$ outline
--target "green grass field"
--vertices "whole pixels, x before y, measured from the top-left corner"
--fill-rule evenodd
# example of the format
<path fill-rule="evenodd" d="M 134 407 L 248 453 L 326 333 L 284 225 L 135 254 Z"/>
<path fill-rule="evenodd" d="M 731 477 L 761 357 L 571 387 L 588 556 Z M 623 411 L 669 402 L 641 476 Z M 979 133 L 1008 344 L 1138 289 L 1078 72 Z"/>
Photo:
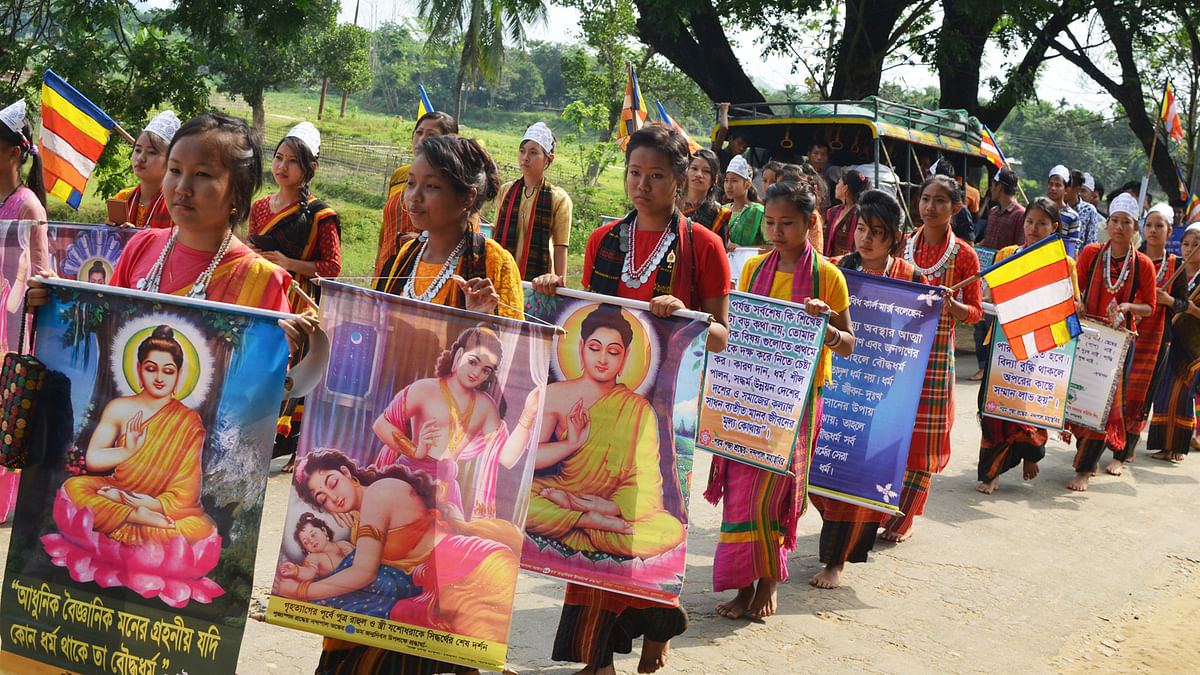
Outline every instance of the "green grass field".
<path fill-rule="evenodd" d="M 315 120 L 320 96 L 305 92 L 271 92 L 266 95 L 264 158 L 265 180 L 258 196 L 268 195 L 276 189 L 269 175 L 269 157 L 279 139 L 295 124 L 306 119 L 313 122 L 323 134 L 323 151 L 329 147 L 330 160 L 318 170 L 312 190 L 338 212 L 342 223 L 343 276 L 369 276 L 372 272 L 388 176 L 395 167 L 410 161 L 410 141 L 414 121 L 360 109 L 353 97 L 349 101 L 345 118 L 339 118 L 340 95 L 327 97 L 324 120 Z M 580 181 L 583 171 L 573 147 L 562 147 L 548 173 L 548 178 L 571 194 L 575 202 L 568 272 L 573 286 L 577 286 L 586 238 L 599 223 L 599 215 L 622 215 L 627 209 L 620 166 L 612 165 L 602 172 L 597 186 L 585 188 Z M 465 114 L 461 134 L 480 141 L 498 163 L 503 181 L 518 178 L 517 151 L 526 125 L 541 119 L 558 132 L 566 125 L 558 116 L 486 110 Z M 48 211 L 52 220 L 104 223 L 105 203 L 95 192 L 95 181 L 91 181 L 78 213 L 51 197 Z M 250 109 L 243 101 L 215 93 L 211 100 L 213 108 L 250 119 Z M 114 136 L 113 143 L 128 144 Z"/>

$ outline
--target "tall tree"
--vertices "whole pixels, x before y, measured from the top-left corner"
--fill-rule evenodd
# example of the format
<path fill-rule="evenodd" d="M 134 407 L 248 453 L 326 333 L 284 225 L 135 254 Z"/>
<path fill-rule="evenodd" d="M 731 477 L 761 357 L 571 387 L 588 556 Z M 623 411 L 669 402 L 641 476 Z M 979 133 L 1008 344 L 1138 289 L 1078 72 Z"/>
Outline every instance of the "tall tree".
<path fill-rule="evenodd" d="M 318 110 L 318 120 L 322 117 L 328 83 L 346 94 L 367 88 L 371 84 L 370 51 L 371 32 L 354 24 L 341 24 L 316 37 L 311 60 L 315 73 L 322 81 L 321 101 Z M 340 115 L 344 117 L 345 110 L 344 101 Z"/>
<path fill-rule="evenodd" d="M 525 40 L 525 25 L 546 20 L 547 10 L 544 0 L 420 0 L 419 11 L 428 24 L 429 43 L 433 45 L 451 40 L 461 42 L 461 55 L 454 94 L 454 116 L 461 117 L 463 87 L 468 75 L 473 85 L 481 77 L 490 82 L 497 82 L 503 65 L 505 40 L 523 47 Z"/>
<path fill-rule="evenodd" d="M 291 0 L 177 0 L 171 14 L 173 24 L 194 36 L 204 46 L 213 70 L 220 75 L 218 89 L 228 94 L 241 96 L 251 108 L 254 127 L 261 133 L 265 126 L 264 94 L 267 89 L 288 86 L 298 81 L 304 72 L 304 61 L 312 45 L 304 39 L 305 35 L 320 34 L 335 27 L 340 0 L 306 0 L 302 3 Z"/>

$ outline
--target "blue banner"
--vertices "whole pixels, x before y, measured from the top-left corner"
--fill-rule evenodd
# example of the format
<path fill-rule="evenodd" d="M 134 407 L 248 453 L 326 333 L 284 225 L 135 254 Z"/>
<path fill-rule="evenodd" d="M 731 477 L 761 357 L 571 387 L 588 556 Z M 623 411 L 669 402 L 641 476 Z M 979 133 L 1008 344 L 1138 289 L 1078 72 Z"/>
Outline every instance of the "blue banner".
<path fill-rule="evenodd" d="M 850 358 L 833 355 L 832 382 L 823 388 L 824 410 L 809 472 L 810 492 L 887 512 L 896 512 L 911 439 L 908 431 L 913 428 L 927 365 L 943 303 L 941 292 L 933 287 L 843 269 L 848 288 L 855 348 Z"/>

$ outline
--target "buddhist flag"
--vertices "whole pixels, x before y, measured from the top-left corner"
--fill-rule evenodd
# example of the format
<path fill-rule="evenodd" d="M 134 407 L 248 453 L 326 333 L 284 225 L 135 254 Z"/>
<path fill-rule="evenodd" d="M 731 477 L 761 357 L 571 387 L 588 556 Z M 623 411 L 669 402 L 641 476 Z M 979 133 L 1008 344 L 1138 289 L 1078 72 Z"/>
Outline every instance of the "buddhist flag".
<path fill-rule="evenodd" d="M 981 276 L 991 289 L 998 321 L 1017 359 L 1022 360 L 1065 344 L 1081 332 L 1074 297 L 1075 288 L 1065 248 L 1061 237 L 1057 233 L 982 271 Z"/>
<path fill-rule="evenodd" d="M 640 90 L 632 63 L 627 63 L 627 82 L 623 106 L 618 127 L 617 139 L 622 151 L 625 147 L 629 136 L 643 127 L 648 117 L 648 111 Z"/>
<path fill-rule="evenodd" d="M 1160 110 L 1160 118 L 1164 123 L 1170 138 L 1178 142 L 1182 142 L 1185 136 L 1178 110 L 1177 103 L 1173 88 L 1169 80 L 1165 84 L 1162 103 Z"/>
<path fill-rule="evenodd" d="M 701 146 L 693 140 L 691 136 L 687 133 L 677 121 L 669 115 L 660 101 L 656 101 L 659 117 L 662 122 L 670 126 L 684 136 L 688 143 L 690 153 L 694 154 Z"/>
<path fill-rule="evenodd" d="M 1007 165 L 1007 161 L 1000 148 L 993 134 L 987 126 L 983 125 L 980 148 L 984 158 L 998 169 Z"/>
<path fill-rule="evenodd" d="M 43 163 L 43 177 L 48 192 L 77 210 L 88 180 L 107 143 L 115 122 L 98 107 L 50 70 L 46 70 L 43 77 L 42 98 L 42 127 L 40 141 L 40 151 Z"/>
<path fill-rule="evenodd" d="M 417 119 L 418 120 L 426 114 L 435 111 L 422 84 L 418 84 L 419 90 L 419 97 Z"/>
<path fill-rule="evenodd" d="M 1189 224 L 1200 221 L 1200 194 L 1196 193 L 1193 193 L 1190 198 L 1188 205 L 1187 213 L 1185 217 L 1185 223 Z"/>
<path fill-rule="evenodd" d="M 1172 161 L 1176 170 L 1180 200 L 1188 200 L 1188 189 L 1181 170 L 1177 162 Z"/>

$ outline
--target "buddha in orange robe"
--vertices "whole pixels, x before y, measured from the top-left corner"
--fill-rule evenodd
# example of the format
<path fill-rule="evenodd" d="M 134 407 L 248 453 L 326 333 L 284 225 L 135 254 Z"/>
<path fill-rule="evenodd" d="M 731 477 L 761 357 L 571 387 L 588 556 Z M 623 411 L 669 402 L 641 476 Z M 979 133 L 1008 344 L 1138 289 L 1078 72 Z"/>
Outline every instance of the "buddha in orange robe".
<path fill-rule="evenodd" d="M 90 508 L 94 514 L 93 529 L 122 544 L 137 546 L 152 542 L 165 544 L 181 534 L 191 545 L 211 535 L 216 528 L 200 503 L 205 430 L 198 414 L 174 398 L 183 362 L 183 352 L 170 326 L 159 326 L 139 345 L 137 373 L 141 391 L 132 396 L 114 399 L 105 406 L 84 457 L 89 472 L 112 474 L 69 477 L 62 486 L 68 498 L 79 508 Z"/>

